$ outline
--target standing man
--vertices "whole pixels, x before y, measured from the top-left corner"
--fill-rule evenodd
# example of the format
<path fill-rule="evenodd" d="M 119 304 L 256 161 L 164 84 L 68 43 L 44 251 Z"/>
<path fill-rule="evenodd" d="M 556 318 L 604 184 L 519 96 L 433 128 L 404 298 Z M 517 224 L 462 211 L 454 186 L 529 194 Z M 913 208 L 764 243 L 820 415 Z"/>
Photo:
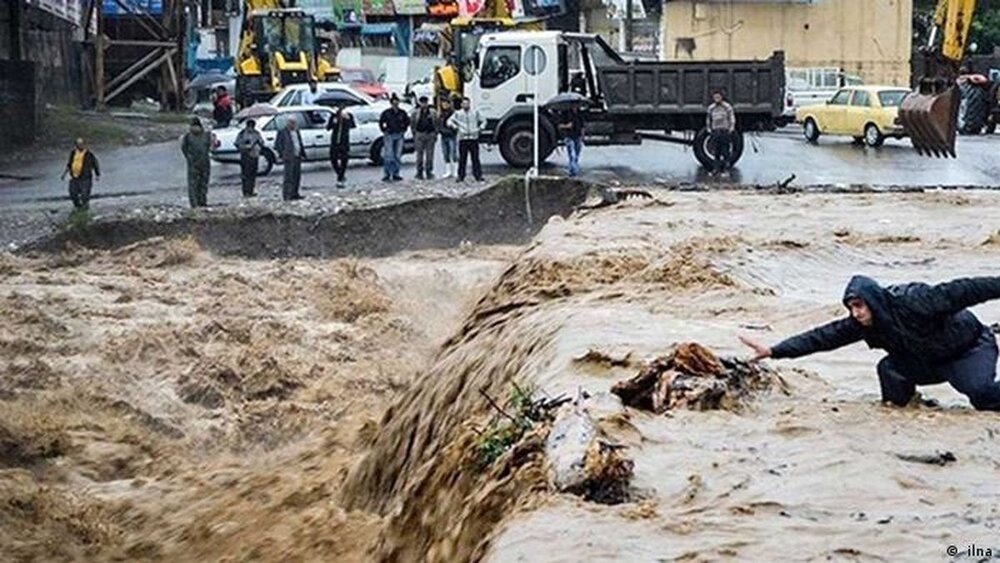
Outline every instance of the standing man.
<path fill-rule="evenodd" d="M 214 101 L 213 118 L 218 128 L 228 127 L 233 117 L 233 111 L 232 102 L 227 90 L 224 86 L 218 86 L 216 96 Z"/>
<path fill-rule="evenodd" d="M 93 178 L 100 179 L 100 172 L 98 160 L 86 147 L 83 138 L 76 138 L 74 148 L 70 153 L 66 167 L 61 176 L 62 181 L 69 175 L 69 195 L 76 210 L 88 210 L 91 193 Z"/>
<path fill-rule="evenodd" d="M 399 98 L 394 92 L 390 99 L 390 107 L 382 112 L 379 123 L 383 136 L 383 159 L 384 171 L 383 182 L 403 180 L 400 174 L 401 161 L 404 143 L 404 135 L 410 124 L 410 119 L 406 112 L 399 108 Z"/>
<path fill-rule="evenodd" d="M 457 161 L 457 143 L 456 130 L 449 125 L 450 118 L 455 113 L 451 99 L 446 97 L 440 101 L 441 107 L 438 120 L 439 126 L 438 130 L 440 135 L 445 171 L 443 178 L 450 178 L 455 172 L 454 168 Z"/>
<path fill-rule="evenodd" d="M 192 119 L 189 132 L 184 135 L 181 149 L 187 161 L 188 195 L 190 204 L 192 208 L 207 206 L 207 193 L 210 174 L 210 161 L 209 156 L 212 143 L 212 135 L 205 130 L 198 117 Z"/>
<path fill-rule="evenodd" d="M 320 95 L 318 90 L 318 86 L 316 81 L 311 79 L 308 84 L 309 90 L 303 93 L 302 100 L 302 105 L 314 105 L 316 100 Z"/>
<path fill-rule="evenodd" d="M 434 155 L 434 150 L 436 143 L 439 124 L 437 112 L 429 104 L 427 96 L 421 96 L 418 101 L 418 108 L 413 111 L 411 119 L 416 157 L 417 172 L 415 178 L 419 180 L 428 179 L 434 179 L 433 169 Z"/>
<path fill-rule="evenodd" d="M 289 116 L 286 121 L 285 127 L 279 132 L 275 141 L 274 149 L 283 161 L 283 188 L 282 193 L 284 201 L 292 201 L 302 199 L 299 192 L 301 179 L 301 163 L 305 156 L 304 146 L 300 132 L 297 127 L 297 123 L 294 117 Z"/>
<path fill-rule="evenodd" d="M 721 90 L 715 90 L 712 95 L 713 102 L 707 109 L 706 126 L 710 133 L 710 142 L 714 156 L 713 168 L 712 173 L 717 176 L 727 168 L 730 155 L 731 136 L 736 131 L 736 120 L 733 108 L 725 99 Z"/>
<path fill-rule="evenodd" d="M 473 175 L 477 181 L 483 181 L 479 151 L 479 139 L 481 130 L 485 122 L 478 110 L 471 109 L 471 99 L 465 96 L 462 100 L 461 110 L 452 115 L 447 124 L 456 131 L 459 142 L 459 158 L 457 182 L 463 182 L 465 178 L 467 160 L 471 155 Z"/>
<path fill-rule="evenodd" d="M 561 118 L 558 124 L 559 130 L 563 137 L 568 159 L 568 173 L 569 177 L 574 177 L 578 175 L 580 171 L 579 159 L 583 146 L 583 137 L 584 123 L 578 107 L 572 107 L 561 114 Z"/>
<path fill-rule="evenodd" d="M 327 130 L 331 131 L 330 150 L 331 163 L 337 175 L 337 187 L 344 187 L 346 170 L 348 165 L 350 149 L 350 131 L 356 127 L 353 117 L 344 107 L 339 107 L 331 117 L 327 125 Z"/>
<path fill-rule="evenodd" d="M 236 146 L 240 154 L 242 190 L 243 197 L 255 197 L 255 185 L 257 174 L 260 151 L 264 146 L 264 141 L 261 135 L 255 128 L 255 120 L 247 119 L 244 129 L 240 131 L 235 140 Z"/>
<path fill-rule="evenodd" d="M 884 349 L 889 353 L 877 364 L 882 400 L 898 406 L 906 406 L 915 395 L 916 386 L 947 382 L 959 392 L 966 395 L 976 410 L 1000 411 L 1000 382 L 995 381 L 998 347 L 994 335 L 967 307 L 1000 298 L 1000 277 L 965 278 L 935 285 L 912 283 L 883 287 L 873 280 L 863 276 L 853 276 L 845 290 L 843 302 L 849 312 L 848 316 L 787 339 L 770 348 L 742 336 L 741 341 L 755 351 L 754 359 L 773 358 L 796 358 L 818 352 L 832 350 L 863 340 L 871 348 Z"/>

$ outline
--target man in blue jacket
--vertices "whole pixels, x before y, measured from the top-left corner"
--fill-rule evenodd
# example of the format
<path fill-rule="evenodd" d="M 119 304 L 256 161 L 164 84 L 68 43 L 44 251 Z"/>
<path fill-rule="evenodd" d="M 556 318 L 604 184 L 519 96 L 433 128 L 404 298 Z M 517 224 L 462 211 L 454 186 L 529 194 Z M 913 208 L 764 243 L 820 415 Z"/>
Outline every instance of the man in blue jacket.
<path fill-rule="evenodd" d="M 1000 277 L 965 278 L 935 285 L 912 283 L 883 287 L 869 277 L 854 276 L 845 290 L 843 302 L 850 312 L 849 316 L 789 338 L 769 348 L 743 336 L 740 340 L 755 351 L 754 359 L 773 358 L 796 358 L 818 352 L 832 350 L 863 340 L 872 348 L 886 350 L 889 354 L 880 361 L 877 367 L 883 401 L 904 407 L 914 396 L 916 386 L 947 382 L 967 397 L 977 410 L 1000 411 L 1000 384 L 995 380 L 998 348 L 994 334 L 967 308 L 1000 297 Z"/>

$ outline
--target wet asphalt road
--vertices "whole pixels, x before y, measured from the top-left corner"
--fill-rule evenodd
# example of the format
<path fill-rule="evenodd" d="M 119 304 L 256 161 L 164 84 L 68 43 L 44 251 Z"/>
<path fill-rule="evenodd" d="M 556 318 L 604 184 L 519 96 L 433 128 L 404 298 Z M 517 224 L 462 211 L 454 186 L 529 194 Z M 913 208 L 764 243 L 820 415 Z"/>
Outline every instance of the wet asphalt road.
<path fill-rule="evenodd" d="M 762 185 L 775 184 L 795 173 L 795 185 L 848 184 L 932 186 L 1000 186 L 1000 136 L 960 138 L 957 159 L 948 160 L 919 157 L 907 141 L 889 140 L 880 150 L 853 146 L 849 139 L 822 138 L 817 146 L 806 144 L 795 128 L 747 138 L 746 153 L 729 179 L 715 181 Z M 93 208 L 97 211 L 154 204 L 187 206 L 185 166 L 176 142 L 98 151 L 104 176 L 95 184 Z M 651 141 L 639 146 L 584 148 L 582 160 L 584 178 L 604 182 L 691 182 L 710 181 L 695 161 L 690 147 Z M 68 206 L 65 183 L 58 179 L 65 162 L 62 158 L 8 165 L 0 171 L 0 209 L 55 212 Z M 382 184 L 381 169 L 360 160 L 352 162 L 344 195 L 406 190 L 412 183 L 413 155 L 405 155 L 403 175 L 408 181 L 397 184 Z M 225 204 L 239 200 L 239 166 L 213 163 L 209 204 Z M 330 163 L 320 162 L 303 165 L 303 193 L 337 191 Z M 500 176 L 515 172 L 504 164 L 496 148 L 482 151 L 486 176 Z M 260 192 L 265 199 L 280 197 L 280 168 L 261 180 Z M 560 174 L 566 155 L 560 150 L 550 157 L 546 172 Z M 447 190 L 454 180 L 436 180 L 432 187 Z"/>

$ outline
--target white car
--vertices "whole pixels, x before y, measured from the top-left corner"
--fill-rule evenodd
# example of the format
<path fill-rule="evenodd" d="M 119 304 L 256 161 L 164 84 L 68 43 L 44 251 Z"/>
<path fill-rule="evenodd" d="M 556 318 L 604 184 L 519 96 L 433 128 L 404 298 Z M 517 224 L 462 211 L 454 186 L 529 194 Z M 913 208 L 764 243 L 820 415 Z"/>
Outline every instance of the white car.
<path fill-rule="evenodd" d="M 339 82 L 318 82 L 316 91 L 320 94 L 331 92 L 337 92 L 343 95 L 346 100 L 351 100 L 351 106 L 366 106 L 374 104 L 378 101 L 366 94 L 355 89 L 348 84 Z M 267 102 L 277 107 L 304 105 L 303 95 L 309 91 L 309 84 L 295 84 L 284 87 Z M 388 107 L 388 101 L 384 105 Z"/>
<path fill-rule="evenodd" d="M 331 133 L 325 128 L 333 113 L 332 109 L 321 106 L 285 106 L 278 109 L 277 115 L 256 118 L 256 126 L 264 139 L 265 149 L 261 153 L 258 169 L 260 175 L 268 174 L 275 164 L 280 164 L 280 158 L 274 150 L 274 144 L 279 130 L 284 127 L 288 118 L 294 116 L 301 132 L 307 161 L 328 161 Z M 357 127 L 350 131 L 350 145 L 350 158 L 366 158 L 377 165 L 382 163 L 382 133 L 378 124 L 382 110 L 372 106 L 356 106 L 348 110 L 354 117 Z M 241 160 L 235 144 L 236 137 L 243 126 L 241 122 L 227 128 L 213 130 L 215 140 L 211 154 L 213 160 L 220 163 L 238 164 Z M 405 137 L 404 152 L 412 152 L 412 135 L 408 132 Z"/>

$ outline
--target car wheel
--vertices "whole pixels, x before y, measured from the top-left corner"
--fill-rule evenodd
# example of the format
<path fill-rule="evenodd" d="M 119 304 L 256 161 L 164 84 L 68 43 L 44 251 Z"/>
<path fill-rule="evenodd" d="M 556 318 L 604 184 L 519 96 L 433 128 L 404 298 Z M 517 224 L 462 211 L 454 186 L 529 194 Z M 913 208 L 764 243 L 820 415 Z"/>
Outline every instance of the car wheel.
<path fill-rule="evenodd" d="M 867 146 L 875 148 L 882 146 L 884 142 L 884 137 L 875 124 L 870 123 L 865 126 L 864 133 L 864 141 Z"/>
<path fill-rule="evenodd" d="M 803 133 L 806 140 L 811 143 L 815 143 L 818 139 L 820 135 L 820 131 L 818 125 L 812 117 L 806 119 L 803 129 Z"/>
<path fill-rule="evenodd" d="M 275 163 L 275 154 L 269 149 L 264 149 L 261 153 L 258 162 L 258 176 L 267 176 L 272 170 Z"/>
<path fill-rule="evenodd" d="M 382 152 L 383 154 L 383 143 L 382 139 L 378 139 L 372 143 L 369 153 L 369 160 L 373 166 L 381 166 L 383 163 Z"/>

